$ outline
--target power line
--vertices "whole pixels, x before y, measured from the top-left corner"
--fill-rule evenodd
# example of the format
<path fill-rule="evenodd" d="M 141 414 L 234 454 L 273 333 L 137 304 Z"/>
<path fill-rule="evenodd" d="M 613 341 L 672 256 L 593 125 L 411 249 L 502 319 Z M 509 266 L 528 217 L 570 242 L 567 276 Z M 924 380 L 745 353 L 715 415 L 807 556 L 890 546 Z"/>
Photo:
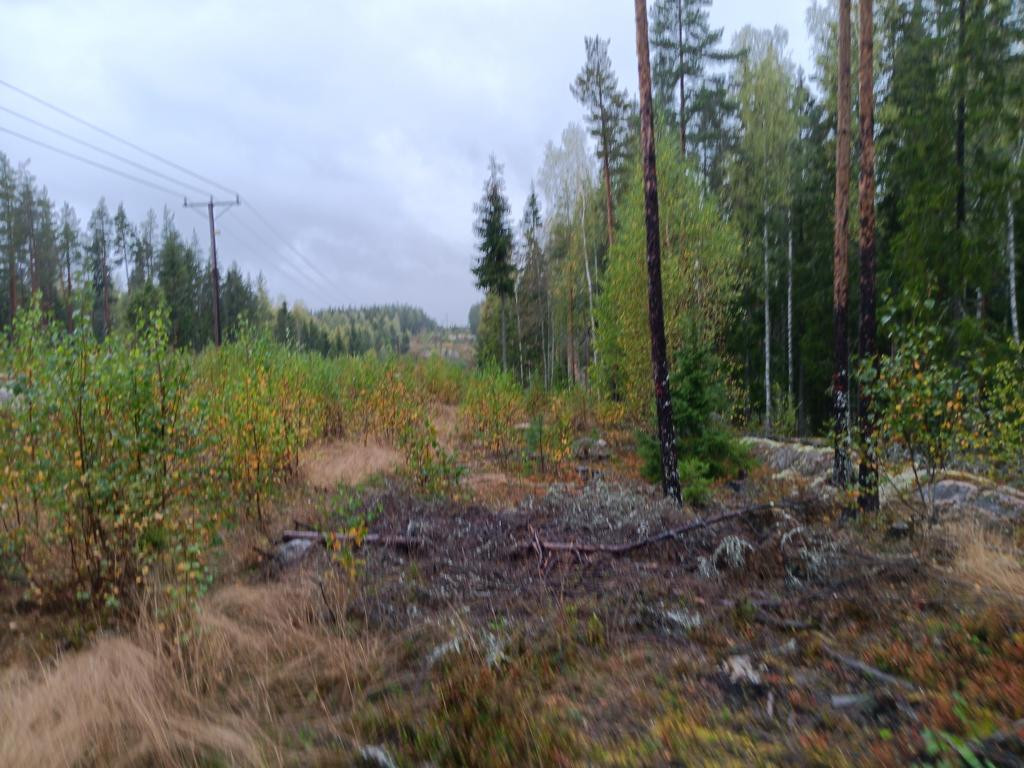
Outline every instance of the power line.
<path fill-rule="evenodd" d="M 205 183 L 238 197 L 238 193 L 230 188 L 138 145 L 67 111 L 4 80 L 0 80 L 0 85 L 132 149 Z M 0 130 L 29 142 L 166 193 L 184 198 L 181 193 L 163 186 L 18 133 L 0 126 Z M 301 252 L 270 223 L 248 200 L 247 205 L 259 222 L 309 269 L 328 284 L 334 280 L 328 276 Z M 0 107 L 6 111 L 94 149 L 99 149 L 92 145 L 25 117 L 11 110 Z M 169 179 L 178 185 L 184 183 L 99 148 L 100 151 L 142 168 L 148 172 Z M 317 284 L 307 275 L 296 269 L 296 274 L 304 278 L 312 285 L 322 289 L 322 285 Z M 189 184 L 189 188 L 195 190 L 200 189 Z"/>
<path fill-rule="evenodd" d="M 274 228 L 269 222 L 255 207 L 250 201 L 247 201 L 249 209 L 263 225 L 310 269 L 328 283 L 333 282 L 332 278 L 328 277 L 316 264 L 312 262 Z"/>
<path fill-rule="evenodd" d="M 9 89 L 103 135 L 190 176 L 220 189 L 233 195 L 237 195 L 237 192 L 213 180 L 192 171 L 170 160 L 143 148 L 55 105 L 1 79 L 0 85 Z"/>
<path fill-rule="evenodd" d="M 298 269 L 290 259 L 285 259 L 283 263 L 294 273 L 290 275 L 283 270 L 280 260 L 274 260 L 269 263 L 283 275 L 291 277 L 296 277 L 307 282 L 312 288 L 321 289 L 323 286 L 315 281 L 306 273 Z M 244 218 L 235 216 L 231 221 L 240 226 L 247 232 L 271 255 L 279 254 L 279 249 L 269 244 L 264 237 L 246 222 Z M 235 238 L 242 239 L 235 233 Z"/>
<path fill-rule="evenodd" d="M 0 126 L 0 131 L 9 134 L 25 141 L 114 174 L 147 186 L 167 194 L 177 197 L 184 197 L 181 191 L 174 190 L 143 178 L 136 176 L 61 148 L 46 143 L 4 127 Z"/>
<path fill-rule="evenodd" d="M 132 166 L 158 177 L 204 195 L 209 195 L 208 190 L 180 180 L 118 154 L 110 151 L 65 132 L 10 109 L 0 105 L 0 111 L 10 114 L 22 120 L 102 154 Z"/>

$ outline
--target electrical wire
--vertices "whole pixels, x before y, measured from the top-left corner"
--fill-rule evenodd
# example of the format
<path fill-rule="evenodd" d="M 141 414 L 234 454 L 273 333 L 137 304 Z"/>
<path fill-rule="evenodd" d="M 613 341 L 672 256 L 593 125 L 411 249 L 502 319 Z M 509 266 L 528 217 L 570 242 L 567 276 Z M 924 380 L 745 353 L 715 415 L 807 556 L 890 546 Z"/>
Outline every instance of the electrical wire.
<path fill-rule="evenodd" d="M 140 177 L 128 173 L 61 148 L 49 144 L 4 127 L 0 125 L 0 131 L 11 135 L 28 142 L 95 167 L 147 186 L 170 195 L 183 198 L 185 196 L 180 192 Z"/>
<path fill-rule="evenodd" d="M 311 270 L 319 277 L 328 283 L 332 283 L 333 279 L 326 275 L 316 264 L 312 262 L 303 254 L 288 240 L 278 232 L 250 201 L 246 201 L 248 208 L 263 225 L 268 230 L 279 240 L 307 266 Z"/>
<path fill-rule="evenodd" d="M 233 195 L 237 195 L 237 192 L 213 180 L 192 171 L 158 154 L 145 149 L 134 143 L 100 127 L 20 88 L 1 79 L 0 85 L 99 133 L 149 157 L 205 183 L 218 188 Z"/>
<path fill-rule="evenodd" d="M 134 150 L 192 177 L 238 197 L 238 193 L 232 189 L 140 146 L 67 111 L 0 78 L 0 85 Z M 166 193 L 184 198 L 182 194 L 163 186 L 21 134 L 0 126 L 0 130 L 29 142 Z M 300 251 L 271 224 L 267 218 L 247 200 L 247 206 L 259 222 L 310 270 L 327 283 L 335 282 Z M 94 146 L 37 122 L 42 127 L 59 133 L 70 139 L 94 148 Z M 319 289 L 324 288 L 296 269 L 297 273 Z M 18 117 L 35 122 L 8 109 L 0 108 Z M 243 221 L 236 216 L 235 221 Z M 147 172 L 154 173 L 148 167 Z M 183 183 L 174 179 L 174 183 Z M 192 189 L 199 189 L 189 184 Z"/>
<path fill-rule="evenodd" d="M 204 195 L 209 195 L 209 191 L 171 176 L 96 145 L 10 109 L 0 105 L 0 110 L 29 123 L 83 146 L 165 180 Z"/>

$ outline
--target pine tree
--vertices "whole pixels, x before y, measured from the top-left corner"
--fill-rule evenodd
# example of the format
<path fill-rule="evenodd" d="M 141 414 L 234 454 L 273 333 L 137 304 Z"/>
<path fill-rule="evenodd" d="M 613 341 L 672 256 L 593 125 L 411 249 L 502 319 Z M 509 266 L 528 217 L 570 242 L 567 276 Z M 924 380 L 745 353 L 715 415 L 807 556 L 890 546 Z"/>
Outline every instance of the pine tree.
<path fill-rule="evenodd" d="M 613 201 L 613 176 L 618 173 L 626 156 L 628 125 L 630 106 L 627 91 L 619 89 L 608 52 L 609 40 L 598 37 L 585 37 L 586 62 L 571 87 L 571 92 L 586 110 L 586 121 L 591 134 L 597 142 L 597 153 L 601 165 L 605 196 L 606 222 L 608 244 L 612 243 L 615 223 Z"/>
<path fill-rule="evenodd" d="M 859 232 L 860 271 L 859 286 L 859 356 L 862 362 L 874 361 L 876 353 L 876 294 L 875 275 L 876 269 L 875 216 L 874 84 L 873 80 L 874 40 L 873 0 L 859 0 L 859 125 L 860 129 Z M 861 391 L 858 403 L 861 452 L 859 471 L 859 508 L 864 511 L 877 511 L 879 505 L 877 458 L 873 442 L 874 424 L 871 401 L 865 393 Z"/>
<path fill-rule="evenodd" d="M 707 110 L 713 102 L 711 95 L 714 91 L 707 91 L 704 80 L 707 64 L 712 61 L 724 61 L 730 59 L 730 54 L 718 50 L 724 30 L 710 28 L 708 9 L 712 0 L 656 0 L 651 10 L 651 46 L 653 50 L 652 78 L 657 102 L 672 113 L 672 96 L 678 87 L 678 110 L 675 114 L 679 129 L 681 157 L 687 157 L 687 130 L 695 112 L 699 93 L 704 99 L 703 109 Z M 725 102 L 719 101 L 716 106 L 723 106 Z"/>
<path fill-rule="evenodd" d="M 849 426 L 848 405 L 849 360 L 847 318 L 848 287 L 849 207 L 851 108 L 850 78 L 851 58 L 851 15 L 850 0 L 839 0 L 839 33 L 837 130 L 834 229 L 833 288 L 833 344 L 834 366 L 832 387 L 833 409 L 832 439 L 834 444 L 833 483 L 840 489 L 846 488 L 849 482 L 850 462 L 848 443 Z"/>
<path fill-rule="evenodd" d="M 89 243 L 87 247 L 94 294 L 93 307 L 93 327 L 98 338 L 103 339 L 109 334 L 112 328 L 111 311 L 112 297 L 109 259 L 111 244 L 113 237 L 113 225 L 106 206 L 105 200 L 101 198 L 88 223 Z"/>
<path fill-rule="evenodd" d="M 661 271 L 661 232 L 659 222 L 658 195 L 653 108 L 646 0 L 635 0 L 636 37 L 641 121 L 640 125 L 643 165 L 644 199 L 648 277 L 648 297 L 652 366 L 661 460 L 663 491 L 677 501 L 681 501 L 665 336 Z"/>
<path fill-rule="evenodd" d="M 58 251 L 63 272 L 63 286 L 66 317 L 66 326 L 69 333 L 74 331 L 74 303 L 73 271 L 79 263 L 81 257 L 80 250 L 80 224 L 74 209 L 66 202 L 61 209 L 58 232 Z"/>

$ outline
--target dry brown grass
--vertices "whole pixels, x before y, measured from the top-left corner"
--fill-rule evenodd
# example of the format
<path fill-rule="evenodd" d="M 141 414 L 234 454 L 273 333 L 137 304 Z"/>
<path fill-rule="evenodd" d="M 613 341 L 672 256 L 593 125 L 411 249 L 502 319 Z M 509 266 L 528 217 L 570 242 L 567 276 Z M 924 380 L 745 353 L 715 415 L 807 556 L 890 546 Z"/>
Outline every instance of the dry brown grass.
<path fill-rule="evenodd" d="M 330 491 L 335 490 L 339 484 L 356 485 L 374 475 L 395 472 L 403 463 L 403 457 L 398 451 L 373 439 L 368 439 L 365 443 L 361 440 L 331 441 L 318 444 L 304 451 L 300 460 L 299 471 L 304 481 L 312 488 Z"/>
<path fill-rule="evenodd" d="M 207 764 L 258 766 L 308 762 L 318 750 L 351 744 L 349 716 L 384 655 L 375 642 L 348 638 L 325 619 L 326 605 L 317 585 L 298 583 L 226 587 L 203 602 L 184 642 L 167 642 L 165 631 L 152 621 L 143 623 L 129 637 L 100 637 L 89 649 L 59 659 L 39 670 L 11 670 L 0 681 L 0 765 L 16 768 L 23 766 L 139 765 L 171 766 Z"/>
<path fill-rule="evenodd" d="M 981 590 L 999 593 L 1001 596 L 1024 600 L 1024 553 L 1007 538 L 995 531 L 975 523 L 964 523 L 952 529 L 953 538 L 958 544 L 954 567 L 958 574 Z"/>

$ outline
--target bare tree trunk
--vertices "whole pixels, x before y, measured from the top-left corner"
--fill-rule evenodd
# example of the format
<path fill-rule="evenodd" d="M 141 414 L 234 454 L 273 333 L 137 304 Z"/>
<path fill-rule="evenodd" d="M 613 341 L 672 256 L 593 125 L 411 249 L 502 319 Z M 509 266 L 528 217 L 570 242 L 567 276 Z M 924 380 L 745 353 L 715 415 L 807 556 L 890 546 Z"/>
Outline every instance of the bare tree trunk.
<path fill-rule="evenodd" d="M 503 372 L 507 370 L 507 353 L 506 316 L 505 297 L 502 293 L 499 297 L 499 301 L 501 321 L 501 363 Z"/>
<path fill-rule="evenodd" d="M 107 267 L 107 259 L 105 253 L 102 261 L 103 279 L 103 309 L 104 331 L 104 338 L 110 333 L 111 325 L 110 294 L 110 290 L 109 271 Z"/>
<path fill-rule="evenodd" d="M 851 65 L 851 0 L 839 0 L 839 38 L 837 132 L 837 165 L 835 190 L 833 303 L 834 337 L 834 367 L 832 388 L 834 461 L 833 466 L 833 483 L 840 488 L 848 487 L 850 471 L 848 406 L 849 354 L 847 334 L 849 200 L 851 121 L 850 89 Z"/>
<path fill-rule="evenodd" d="M 603 164 L 602 162 L 604 183 L 606 215 L 607 236 L 609 247 L 613 241 L 614 223 L 611 183 L 611 177 L 608 153 L 608 148 L 606 147 L 603 153 Z"/>
<path fill-rule="evenodd" d="M 860 297 L 859 356 L 862 361 L 870 360 L 876 366 L 876 299 L 875 182 L 873 53 L 873 0 L 859 0 L 859 117 L 860 139 L 859 212 Z M 879 509 L 878 488 L 878 460 L 874 442 L 874 416 L 871 398 L 860 388 L 858 403 L 860 442 L 859 488 L 858 502 L 861 512 L 873 512 Z"/>
<path fill-rule="evenodd" d="M 772 426 L 771 367 L 770 348 L 770 286 L 768 236 L 768 207 L 766 203 L 764 207 L 763 232 L 764 291 L 764 379 L 765 401 L 765 432 L 771 434 Z"/>
<path fill-rule="evenodd" d="M 11 317 L 12 321 L 16 314 L 17 310 L 17 265 L 13 247 L 11 247 L 10 255 L 8 264 L 9 280 L 9 302 L 11 310 Z"/>
<path fill-rule="evenodd" d="M 793 351 L 793 271 L 794 267 L 793 258 L 793 237 L 791 219 L 791 213 L 787 214 L 788 224 L 787 261 L 787 305 L 786 314 L 787 336 L 786 344 L 787 352 L 787 390 L 789 405 L 793 406 L 794 398 Z"/>
<path fill-rule="evenodd" d="M 678 52 L 680 65 L 679 88 L 679 107 L 681 160 L 685 165 L 686 151 L 686 123 L 685 100 L 685 77 L 683 69 L 683 59 L 684 55 L 683 38 L 684 30 L 683 7 L 681 0 L 676 1 L 677 16 Z"/>
<path fill-rule="evenodd" d="M 545 262 L 544 272 L 545 311 L 546 327 L 546 337 L 542 334 L 544 346 L 543 350 L 545 371 L 545 387 L 551 387 L 554 370 L 554 318 L 552 312 L 550 290 L 550 284 L 549 265 Z"/>
<path fill-rule="evenodd" d="M 28 245 L 30 285 L 30 292 L 33 297 L 39 289 L 36 246 L 35 239 L 35 221 L 34 208 L 30 204 L 28 214 Z"/>
<path fill-rule="evenodd" d="M 581 225 L 582 235 L 583 257 L 588 295 L 588 303 L 591 332 L 591 340 L 592 362 L 596 364 L 597 360 L 596 325 L 594 309 L 593 288 L 587 245 L 585 210 L 586 210 L 586 201 L 581 189 Z"/>
<path fill-rule="evenodd" d="M 1015 224 L 1015 216 L 1013 202 L 1011 196 L 1008 192 L 1006 205 L 1007 209 L 1007 250 L 1010 308 L 1011 326 L 1014 341 L 1019 344 L 1021 340 L 1018 313 L 1016 267 Z"/>
<path fill-rule="evenodd" d="M 962 230 L 965 222 L 966 214 L 965 140 L 966 136 L 966 74 L 965 70 L 966 64 L 966 0 L 958 0 L 959 17 L 958 38 L 958 99 L 956 111 L 956 135 L 955 146 L 958 181 L 956 204 L 956 223 L 958 235 L 963 236 Z"/>
<path fill-rule="evenodd" d="M 570 278 L 568 293 L 567 327 L 566 354 L 567 376 L 570 383 L 575 383 L 576 378 L 575 363 L 575 345 L 574 314 L 574 284 Z"/>
<path fill-rule="evenodd" d="M 73 303 L 71 262 L 70 253 L 66 254 L 66 295 L 67 329 L 69 333 L 73 333 L 74 329 L 73 310 Z"/>
<path fill-rule="evenodd" d="M 664 493 L 679 501 L 681 497 L 680 491 L 664 326 L 661 271 L 660 234 L 654 127 L 652 98 L 647 8 L 645 0 L 635 0 L 636 35 L 639 84 L 641 140 L 643 163 L 649 315 L 655 400 L 658 423 Z"/>
<path fill-rule="evenodd" d="M 517 339 L 518 343 L 519 361 L 519 373 L 521 386 L 525 386 L 524 360 L 523 353 L 523 345 L 520 308 L 518 297 L 518 278 L 514 286 L 514 295 L 516 319 Z"/>

